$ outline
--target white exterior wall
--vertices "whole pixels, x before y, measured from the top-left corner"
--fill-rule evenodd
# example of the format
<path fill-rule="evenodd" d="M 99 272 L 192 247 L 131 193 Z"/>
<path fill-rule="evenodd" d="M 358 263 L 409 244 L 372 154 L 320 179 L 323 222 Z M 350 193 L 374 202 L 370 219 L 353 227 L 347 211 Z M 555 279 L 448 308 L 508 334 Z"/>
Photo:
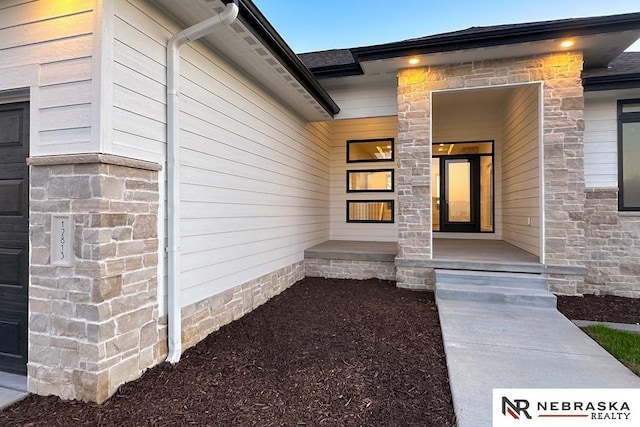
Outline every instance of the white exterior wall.
<path fill-rule="evenodd" d="M 281 104 L 228 63 L 199 42 L 182 47 L 180 90 L 181 162 L 181 268 L 182 302 L 185 306 L 302 260 L 304 249 L 329 239 L 329 129 L 327 124 L 307 123 Z M 141 0 L 117 0 L 115 8 L 113 54 L 115 62 L 113 72 L 113 154 L 164 162 L 165 138 L 165 45 L 170 36 L 182 29 L 156 8 Z"/>
<path fill-rule="evenodd" d="M 91 152 L 99 151 L 100 137 L 92 133 L 92 121 L 96 119 L 92 115 L 96 110 L 92 104 L 92 95 L 96 85 L 91 83 L 99 67 L 99 58 L 94 56 L 94 27 L 96 35 L 100 33 L 102 15 L 93 11 L 100 10 L 100 0 L 80 0 L 68 2 L 12 0 L 0 2 L 0 101 L 3 96 L 3 92 L 22 89 L 31 103 L 30 156 Z"/>
<path fill-rule="evenodd" d="M 618 186 L 617 149 L 617 101 L 627 99 L 640 99 L 640 89 L 585 92 L 585 106 L 584 115 L 585 119 L 584 142 L 585 184 L 587 188 L 613 188 Z"/>
<path fill-rule="evenodd" d="M 503 237 L 505 241 L 536 255 L 540 255 L 540 194 L 539 141 L 540 137 L 539 118 L 539 85 L 529 85 L 517 89 L 510 93 L 505 106 L 503 117 L 502 183 L 503 199 Z"/>
<path fill-rule="evenodd" d="M 351 240 L 384 241 L 396 242 L 398 238 L 397 221 L 397 192 L 347 193 L 346 182 L 346 170 L 383 169 L 397 169 L 397 162 L 346 163 L 346 140 L 358 139 L 394 138 L 397 150 L 397 131 L 398 124 L 397 115 L 389 117 L 380 117 L 364 119 L 338 120 L 331 123 L 331 201 L 330 205 L 331 227 L 331 240 Z M 346 223 L 346 199 L 354 200 L 395 199 L 395 216 L 393 224 L 383 223 Z"/>
<path fill-rule="evenodd" d="M 584 160 L 585 164 L 585 186 L 599 188 L 617 187 L 617 103 L 615 98 L 608 98 L 604 99 L 597 99 L 585 102 Z"/>
<path fill-rule="evenodd" d="M 379 117 L 397 115 L 397 87 L 394 80 L 392 85 L 386 84 L 387 85 L 371 84 L 363 87 L 355 82 L 353 85 L 338 84 L 330 80 L 322 82 L 328 93 L 340 108 L 340 113 L 334 118 L 339 119 L 345 119 Z M 348 77 L 340 80 L 348 83 L 352 79 Z"/>
<path fill-rule="evenodd" d="M 477 104 L 449 103 L 440 104 L 437 100 L 437 96 L 446 97 L 447 93 L 440 93 L 434 96 L 432 139 L 432 143 L 463 142 L 489 140 L 494 140 L 494 233 L 435 233 L 433 237 L 442 238 L 479 238 L 500 239 L 502 235 L 502 164 L 501 160 L 502 148 L 502 104 L 497 102 Z"/>

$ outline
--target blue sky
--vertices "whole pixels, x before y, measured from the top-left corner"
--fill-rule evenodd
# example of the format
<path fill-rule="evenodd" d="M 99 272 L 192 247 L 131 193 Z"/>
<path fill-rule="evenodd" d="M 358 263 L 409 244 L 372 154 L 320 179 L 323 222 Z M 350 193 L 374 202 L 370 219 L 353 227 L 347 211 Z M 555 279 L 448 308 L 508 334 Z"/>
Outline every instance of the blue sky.
<path fill-rule="evenodd" d="M 640 0 L 476 0 L 472 1 L 392 0 L 252 0 L 296 53 L 339 48 L 355 47 L 390 42 L 468 28 L 472 26 L 480 26 L 626 13 L 640 12 Z M 640 42 L 636 42 L 630 50 L 640 51 Z"/>

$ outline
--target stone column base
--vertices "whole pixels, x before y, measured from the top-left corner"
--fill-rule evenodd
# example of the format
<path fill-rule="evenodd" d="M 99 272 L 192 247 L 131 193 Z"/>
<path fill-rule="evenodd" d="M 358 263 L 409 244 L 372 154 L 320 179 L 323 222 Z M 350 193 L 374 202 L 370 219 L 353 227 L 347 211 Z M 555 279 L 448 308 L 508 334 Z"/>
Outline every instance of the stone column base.
<path fill-rule="evenodd" d="M 568 296 L 581 295 L 584 293 L 584 275 L 564 274 L 550 274 L 548 273 L 543 275 L 547 283 L 548 290 L 553 293 L 559 295 L 570 295 Z"/>
<path fill-rule="evenodd" d="M 430 267 L 408 266 L 400 266 L 396 264 L 396 282 L 397 287 L 407 289 L 429 291 L 435 290 L 435 274 L 434 269 Z"/>

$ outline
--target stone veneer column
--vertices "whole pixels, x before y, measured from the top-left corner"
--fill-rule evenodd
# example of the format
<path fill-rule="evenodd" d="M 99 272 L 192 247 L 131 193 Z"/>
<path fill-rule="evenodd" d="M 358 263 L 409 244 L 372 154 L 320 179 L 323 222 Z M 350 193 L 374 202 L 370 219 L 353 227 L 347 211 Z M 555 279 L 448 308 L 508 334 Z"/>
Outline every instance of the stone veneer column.
<path fill-rule="evenodd" d="M 433 269 L 424 267 L 421 262 L 431 259 L 431 152 L 430 129 L 430 97 L 431 83 L 438 79 L 431 75 L 430 70 L 420 68 L 401 71 L 398 76 L 398 136 L 397 151 L 398 165 L 396 183 L 398 198 L 398 252 L 396 260 L 396 279 L 398 287 L 417 289 L 432 289 L 434 285 Z"/>
<path fill-rule="evenodd" d="M 399 251 L 396 261 L 398 287 L 427 288 L 433 286 L 432 274 L 425 261 L 431 259 L 430 134 L 430 94 L 433 90 L 475 88 L 539 82 L 543 82 L 543 120 L 545 223 L 545 263 L 569 266 L 580 266 L 585 264 L 585 237 L 584 204 L 585 200 L 583 142 L 584 120 L 584 103 L 581 75 L 583 61 L 581 52 L 564 52 L 519 58 L 511 58 L 401 70 L 398 75 L 398 202 Z M 574 294 L 582 279 L 574 277 L 568 279 L 555 275 L 548 277 L 551 289 Z"/>
<path fill-rule="evenodd" d="M 63 398 L 101 402 L 114 393 L 119 385 L 137 377 L 147 368 L 159 362 L 166 353 L 166 327 L 160 323 L 157 296 L 158 235 L 157 229 L 159 200 L 158 179 L 159 165 L 110 155 L 88 154 L 31 158 L 30 230 L 32 258 L 30 267 L 28 385 L 28 391 L 43 395 L 54 394 Z M 71 267 L 52 266 L 50 256 L 51 215 L 55 213 L 73 214 L 75 221 L 75 260 Z"/>
<path fill-rule="evenodd" d="M 543 68 L 535 73 L 544 77 L 544 169 L 545 255 L 544 264 L 555 265 L 586 266 L 585 211 L 584 150 L 584 100 L 581 76 L 583 65 L 582 55 L 573 53 L 551 55 L 544 57 L 541 63 Z M 548 286 L 551 291 L 564 294 L 575 294 L 584 281 L 584 276 L 569 275 L 565 276 L 547 275 Z"/>

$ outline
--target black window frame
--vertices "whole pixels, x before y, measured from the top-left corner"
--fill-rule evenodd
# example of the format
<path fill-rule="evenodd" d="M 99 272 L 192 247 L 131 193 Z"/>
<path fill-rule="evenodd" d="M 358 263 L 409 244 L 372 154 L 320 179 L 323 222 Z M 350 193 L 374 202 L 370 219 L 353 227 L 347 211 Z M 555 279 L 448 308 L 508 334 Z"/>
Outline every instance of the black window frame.
<path fill-rule="evenodd" d="M 346 193 L 370 193 L 374 192 L 391 193 L 395 192 L 395 170 L 391 168 L 385 169 L 364 169 L 346 170 Z M 373 172 L 391 172 L 391 189 L 367 189 L 363 190 L 355 189 L 350 189 L 350 175 L 356 173 L 370 173 Z"/>
<path fill-rule="evenodd" d="M 640 104 L 640 98 L 633 99 L 617 100 L 617 137 L 618 185 L 618 211 L 628 211 L 632 212 L 636 211 L 640 211 L 640 206 L 626 207 L 624 201 L 624 183 L 623 152 L 624 143 L 623 138 L 623 124 L 628 123 L 640 123 L 640 112 L 623 112 L 624 106 L 628 104 Z"/>
<path fill-rule="evenodd" d="M 369 199 L 365 200 L 349 199 L 346 202 L 346 222 L 349 223 L 389 224 L 395 223 L 395 199 L 377 199 L 373 200 Z M 350 203 L 390 203 L 391 213 L 390 220 L 350 220 Z"/>
<path fill-rule="evenodd" d="M 346 140 L 346 163 L 365 163 L 370 162 L 374 163 L 381 162 L 395 162 L 395 138 L 374 138 L 370 139 L 362 139 Z M 357 160 L 350 159 L 349 153 L 351 144 L 364 143 L 371 143 L 374 142 L 391 142 L 391 158 L 387 159 L 355 159 Z"/>

